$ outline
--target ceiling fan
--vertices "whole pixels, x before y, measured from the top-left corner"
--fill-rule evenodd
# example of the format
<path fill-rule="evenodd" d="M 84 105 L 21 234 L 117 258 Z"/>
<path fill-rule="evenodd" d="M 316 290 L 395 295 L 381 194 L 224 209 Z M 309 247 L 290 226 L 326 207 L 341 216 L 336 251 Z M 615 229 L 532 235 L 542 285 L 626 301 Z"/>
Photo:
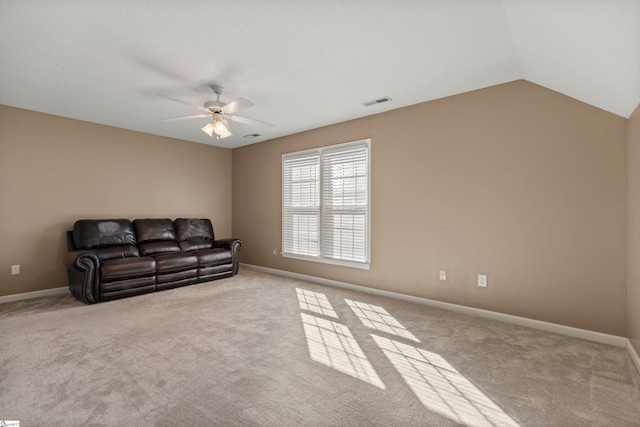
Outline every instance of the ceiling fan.
<path fill-rule="evenodd" d="M 202 112 L 199 114 L 163 119 L 163 121 L 174 121 L 194 119 L 198 118 L 211 117 L 211 121 L 200 129 L 212 138 L 215 133 L 217 139 L 223 139 L 233 135 L 226 119 L 252 126 L 267 128 L 272 128 L 276 125 L 240 116 L 232 115 L 237 111 L 255 106 L 252 102 L 244 98 L 239 98 L 229 103 L 224 103 L 220 101 L 220 95 L 224 92 L 224 87 L 217 85 L 210 85 L 211 88 L 217 96 L 217 100 L 205 102 L 203 106 L 200 106 L 164 95 L 158 95 L 166 99 L 196 108 Z"/>

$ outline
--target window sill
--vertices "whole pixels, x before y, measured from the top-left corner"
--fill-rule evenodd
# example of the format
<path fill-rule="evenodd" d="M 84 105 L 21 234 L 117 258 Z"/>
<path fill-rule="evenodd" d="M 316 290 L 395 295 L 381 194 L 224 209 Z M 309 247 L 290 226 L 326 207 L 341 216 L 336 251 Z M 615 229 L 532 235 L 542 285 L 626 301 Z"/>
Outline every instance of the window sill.
<path fill-rule="evenodd" d="M 351 261 L 337 260 L 333 259 L 310 256 L 301 255 L 283 252 L 281 257 L 294 259 L 314 262 L 335 265 L 354 268 L 366 270 L 370 270 L 370 263 L 364 263 Z"/>

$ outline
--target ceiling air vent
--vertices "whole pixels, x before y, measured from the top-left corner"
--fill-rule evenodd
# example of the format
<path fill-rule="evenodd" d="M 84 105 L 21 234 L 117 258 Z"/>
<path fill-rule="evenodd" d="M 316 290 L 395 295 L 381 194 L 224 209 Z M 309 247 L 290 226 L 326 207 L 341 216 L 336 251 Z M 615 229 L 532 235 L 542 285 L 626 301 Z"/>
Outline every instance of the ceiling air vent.
<path fill-rule="evenodd" d="M 387 97 L 384 97 L 368 101 L 362 103 L 363 105 L 368 107 L 371 106 L 383 103 L 388 102 L 392 100 L 390 97 L 386 96 Z"/>
<path fill-rule="evenodd" d="M 261 134 L 254 133 L 250 134 L 244 135 L 244 138 L 251 139 L 261 136 Z"/>

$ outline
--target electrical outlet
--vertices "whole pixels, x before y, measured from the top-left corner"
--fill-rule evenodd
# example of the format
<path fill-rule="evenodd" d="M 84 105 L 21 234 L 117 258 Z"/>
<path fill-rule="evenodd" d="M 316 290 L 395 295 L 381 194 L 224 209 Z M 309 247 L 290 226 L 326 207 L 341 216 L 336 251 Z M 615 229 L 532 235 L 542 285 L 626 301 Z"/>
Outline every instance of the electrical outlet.
<path fill-rule="evenodd" d="M 11 274 L 14 275 L 19 275 L 20 273 L 20 265 L 12 265 L 11 268 Z"/>
<path fill-rule="evenodd" d="M 439 270 L 439 280 L 442 281 L 446 281 L 447 279 L 447 274 L 446 270 Z"/>
<path fill-rule="evenodd" d="M 481 287 L 487 287 L 487 284 L 488 280 L 487 275 L 481 274 L 479 274 L 478 277 L 478 286 Z"/>
<path fill-rule="evenodd" d="M 277 256 L 277 249 L 273 249 L 273 256 Z"/>

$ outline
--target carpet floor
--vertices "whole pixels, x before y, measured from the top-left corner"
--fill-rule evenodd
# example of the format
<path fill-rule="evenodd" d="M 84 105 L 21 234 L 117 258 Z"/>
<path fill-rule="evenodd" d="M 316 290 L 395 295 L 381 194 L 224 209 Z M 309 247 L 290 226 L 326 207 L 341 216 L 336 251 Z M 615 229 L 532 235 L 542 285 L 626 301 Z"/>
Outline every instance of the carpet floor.
<path fill-rule="evenodd" d="M 233 278 L 88 306 L 66 295 L 0 304 L 0 420 L 20 420 L 20 426 L 77 426 L 81 425 L 184 426 L 241 425 L 256 426 L 363 426 L 574 426 L 597 425 L 626 426 L 640 425 L 640 376 L 625 349 L 401 301 L 275 276 L 244 268 Z"/>

